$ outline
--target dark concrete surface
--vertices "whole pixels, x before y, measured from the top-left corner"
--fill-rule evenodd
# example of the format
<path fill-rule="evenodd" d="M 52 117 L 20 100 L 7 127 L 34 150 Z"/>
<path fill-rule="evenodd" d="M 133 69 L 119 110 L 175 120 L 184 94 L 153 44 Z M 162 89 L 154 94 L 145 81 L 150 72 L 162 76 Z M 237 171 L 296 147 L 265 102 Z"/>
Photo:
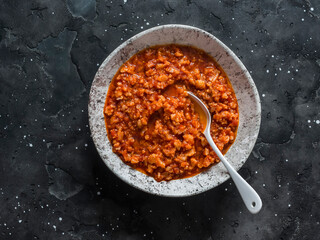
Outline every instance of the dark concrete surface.
<path fill-rule="evenodd" d="M 320 79 L 320 2 L 316 0 L 212 1 L 161 1 L 45 0 L 0 0 L 0 235 L 0 239 L 69 239 L 73 240 L 102 239 L 200 239 L 208 240 L 227 239 L 319 239 L 320 233 Z M 89 90 L 95 73 L 104 59 L 122 42 L 145 29 L 168 23 L 180 23 L 199 27 L 213 34 L 230 47 L 240 58 L 251 73 L 259 91 L 262 103 L 262 123 L 258 141 L 249 159 L 239 172 L 257 190 L 263 201 L 263 208 L 258 215 L 251 215 L 246 209 L 231 180 L 206 193 L 186 198 L 161 198 L 144 193 L 125 184 L 110 172 L 99 157 L 91 140 L 88 125 L 87 107 Z"/>

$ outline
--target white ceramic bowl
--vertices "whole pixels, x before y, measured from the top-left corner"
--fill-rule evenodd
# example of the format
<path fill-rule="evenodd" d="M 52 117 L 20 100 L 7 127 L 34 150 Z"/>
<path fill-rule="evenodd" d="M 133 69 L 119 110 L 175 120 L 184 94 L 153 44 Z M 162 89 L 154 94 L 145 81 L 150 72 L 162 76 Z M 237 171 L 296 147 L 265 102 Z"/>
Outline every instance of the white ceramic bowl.
<path fill-rule="evenodd" d="M 245 67 L 235 54 L 224 44 L 212 35 L 198 28 L 189 26 L 172 24 L 152 28 L 138 34 L 123 43 L 108 56 L 101 65 L 95 76 L 90 92 L 88 109 L 89 113 L 89 120 L 92 137 L 96 147 L 102 159 L 109 168 L 112 171 L 121 179 L 131 185 L 139 189 L 152 194 L 175 197 L 193 195 L 206 191 L 215 187 L 227 180 L 229 176 L 225 168 L 221 162 L 213 166 L 208 170 L 190 178 L 168 181 L 157 182 L 152 178 L 138 171 L 123 163 L 117 155 L 112 152 L 112 148 L 107 136 L 103 112 L 106 97 L 109 85 L 113 77 L 121 65 L 133 55 L 139 51 L 150 46 L 173 43 L 193 46 L 202 49 L 216 59 L 228 75 L 236 95 L 238 101 L 240 118 L 237 136 L 235 141 L 225 156 L 235 169 L 239 170 L 250 154 L 253 148 L 257 138 L 260 126 L 261 116 L 261 109 L 259 96 L 255 85 L 250 75 Z"/>

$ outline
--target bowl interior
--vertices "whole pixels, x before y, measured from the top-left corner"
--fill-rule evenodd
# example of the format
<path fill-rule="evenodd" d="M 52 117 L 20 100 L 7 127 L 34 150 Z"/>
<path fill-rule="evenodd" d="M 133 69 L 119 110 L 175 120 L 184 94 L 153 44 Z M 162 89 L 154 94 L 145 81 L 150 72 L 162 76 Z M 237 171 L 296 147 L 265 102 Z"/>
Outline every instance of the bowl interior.
<path fill-rule="evenodd" d="M 153 194 L 165 196 L 187 196 L 197 194 L 213 188 L 217 186 L 229 178 L 229 175 L 221 162 L 213 166 L 208 170 L 190 178 L 168 181 L 157 182 L 153 179 L 123 163 L 117 155 L 112 152 L 112 148 L 107 136 L 103 112 L 104 105 L 109 85 L 113 77 L 122 64 L 139 51 L 150 46 L 173 43 L 187 45 L 192 45 L 205 51 L 213 57 L 221 66 L 227 74 L 233 87 L 238 101 L 240 118 L 237 136 L 235 141 L 225 156 L 234 168 L 237 170 L 243 165 L 250 154 L 257 138 L 260 126 L 261 116 L 261 109 L 259 96 L 255 85 L 250 75 L 245 67 L 232 51 L 216 38 L 212 35 L 198 28 L 182 25 L 165 25 L 149 29 L 136 35 L 122 44 L 109 55 L 101 65 L 94 79 L 91 89 L 89 99 L 89 122 L 93 140 L 102 159 L 105 163 L 116 175 L 129 184 L 139 189 Z"/>

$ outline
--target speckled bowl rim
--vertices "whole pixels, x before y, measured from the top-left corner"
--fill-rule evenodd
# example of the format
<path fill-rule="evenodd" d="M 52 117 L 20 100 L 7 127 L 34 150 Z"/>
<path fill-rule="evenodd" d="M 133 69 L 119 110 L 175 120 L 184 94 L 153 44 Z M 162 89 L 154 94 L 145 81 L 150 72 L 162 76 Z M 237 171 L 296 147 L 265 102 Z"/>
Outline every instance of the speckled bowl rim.
<path fill-rule="evenodd" d="M 108 88 L 113 76 L 120 66 L 134 54 L 139 51 L 147 47 L 162 44 L 174 43 L 188 45 L 192 45 L 201 49 L 201 45 L 185 43 L 185 39 L 189 37 L 188 33 L 194 33 L 202 41 L 208 41 L 208 44 L 213 44 L 223 52 L 218 55 L 203 48 L 202 49 L 212 55 L 225 70 L 235 90 L 239 104 L 240 120 L 237 138 L 225 156 L 237 171 L 246 161 L 250 154 L 255 144 L 259 132 L 261 120 L 261 106 L 258 92 L 253 80 L 244 65 L 234 53 L 229 48 L 213 35 L 201 29 L 191 26 L 176 24 L 169 24 L 148 29 L 132 37 L 123 43 L 112 52 L 104 61 L 99 68 L 96 74 L 91 87 L 88 106 L 89 122 L 92 137 L 98 152 L 100 156 L 109 169 L 125 182 L 134 187 L 143 191 L 160 196 L 173 197 L 180 197 L 196 195 L 211 189 L 221 184 L 229 179 L 229 175 L 221 162 L 213 166 L 208 170 L 190 178 L 168 181 L 157 182 L 152 178 L 138 171 L 123 163 L 117 155 L 112 152 L 112 148 L 107 136 L 103 112 L 103 108 L 105 101 Z M 134 48 L 135 42 L 143 41 L 154 33 L 160 35 L 160 33 L 186 35 L 179 40 L 179 37 L 173 36 L 171 41 L 163 43 L 159 36 L 159 41 L 145 42 L 145 46 L 141 48 Z M 236 88 L 240 88 L 245 100 L 246 106 L 243 108 L 250 108 L 253 112 L 243 120 L 241 114 L 242 108 L 235 88 L 235 84 L 239 84 L 234 79 L 245 79 L 244 83 L 240 83 Z M 239 140 L 239 131 L 241 127 L 241 135 L 243 129 L 250 133 Z M 230 76 L 228 70 L 228 66 L 236 69 L 235 75 Z M 231 62 L 220 62 L 222 61 L 227 58 Z M 110 71 L 115 72 L 110 75 Z"/>

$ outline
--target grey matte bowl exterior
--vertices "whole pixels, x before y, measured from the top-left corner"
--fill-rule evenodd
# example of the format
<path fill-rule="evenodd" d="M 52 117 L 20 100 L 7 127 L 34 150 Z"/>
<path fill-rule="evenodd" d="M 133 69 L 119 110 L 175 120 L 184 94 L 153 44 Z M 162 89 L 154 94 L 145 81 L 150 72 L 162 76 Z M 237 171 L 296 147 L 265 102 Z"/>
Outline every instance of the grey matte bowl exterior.
<path fill-rule="evenodd" d="M 225 168 L 221 162 L 213 166 L 206 171 L 190 178 L 168 181 L 157 182 L 152 178 L 138 171 L 123 163 L 117 155 L 112 152 L 112 148 L 107 136 L 103 112 L 106 97 L 109 85 L 113 77 L 121 65 L 133 55 L 139 51 L 150 46 L 173 43 L 187 45 L 191 45 L 204 50 L 216 60 L 226 72 L 234 89 L 238 101 L 240 118 L 237 136 L 235 141 L 225 156 L 234 168 L 238 171 L 250 154 L 253 148 L 257 138 L 260 126 L 261 116 L 261 108 L 259 96 L 255 85 L 250 75 L 245 67 L 235 54 L 225 45 L 214 36 L 198 28 L 189 26 L 172 24 L 152 28 L 136 35 L 122 44 L 109 55 L 101 65 L 95 76 L 90 92 L 88 109 L 89 113 L 89 120 L 92 137 L 96 147 L 102 159 L 109 168 L 112 171 L 121 179 L 131 185 L 139 189 L 152 194 L 175 197 L 193 195 L 206 191 L 215 187 L 227 180 L 229 176 Z"/>

